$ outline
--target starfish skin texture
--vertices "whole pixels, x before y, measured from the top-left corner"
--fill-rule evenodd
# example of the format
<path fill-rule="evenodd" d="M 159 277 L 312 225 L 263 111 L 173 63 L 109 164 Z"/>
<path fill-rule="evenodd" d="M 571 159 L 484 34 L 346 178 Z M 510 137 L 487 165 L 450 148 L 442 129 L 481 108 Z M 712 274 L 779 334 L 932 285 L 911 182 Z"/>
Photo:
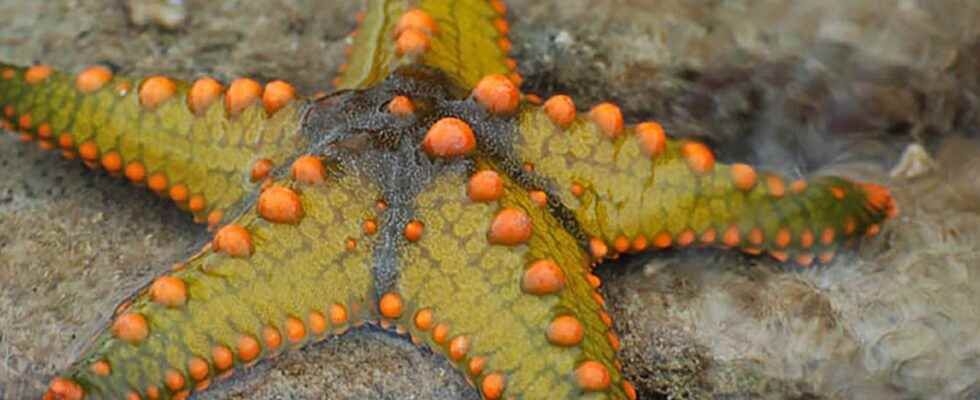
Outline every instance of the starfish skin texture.
<path fill-rule="evenodd" d="M 501 1 L 369 1 L 334 92 L 301 99 L 287 82 L 241 79 L 225 84 L 207 78 L 185 83 L 162 75 L 138 79 L 117 76 L 109 66 L 91 66 L 70 75 L 44 66 L 0 65 L 0 100 L 5 128 L 42 147 L 132 181 L 172 200 L 215 231 L 212 242 L 121 304 L 109 325 L 50 386 L 45 398 L 184 398 L 265 359 L 368 323 L 405 335 L 413 342 L 442 354 L 487 398 L 636 398 L 635 389 L 622 377 L 618 341 L 591 267 L 618 254 L 702 245 L 737 249 L 807 266 L 830 261 L 841 246 L 879 231 L 881 222 L 898 212 L 886 188 L 831 176 L 790 183 L 742 164 L 722 165 L 700 142 L 669 139 L 655 121 L 626 126 L 616 105 L 604 102 L 585 111 L 564 95 L 543 99 L 519 92 L 520 78 L 508 54 L 506 7 Z"/>

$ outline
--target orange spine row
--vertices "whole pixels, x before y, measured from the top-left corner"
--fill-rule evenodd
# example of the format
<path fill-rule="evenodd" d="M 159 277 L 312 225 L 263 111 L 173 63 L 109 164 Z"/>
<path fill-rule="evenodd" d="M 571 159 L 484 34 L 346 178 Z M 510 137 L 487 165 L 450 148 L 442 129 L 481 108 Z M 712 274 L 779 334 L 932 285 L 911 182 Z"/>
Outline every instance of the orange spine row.
<path fill-rule="evenodd" d="M 175 202 L 178 206 L 193 213 L 196 221 L 214 225 L 222 220 L 224 211 L 235 199 L 214 193 L 205 193 L 207 169 L 193 165 L 208 163 L 190 154 L 195 146 L 220 146 L 221 132 L 213 132 L 214 138 L 191 136 L 196 127 L 215 126 L 218 118 L 234 120 L 243 116 L 252 105 L 260 106 L 269 120 L 296 99 L 296 91 L 290 84 L 280 81 L 270 82 L 264 86 L 251 79 L 236 79 L 226 88 L 212 78 L 202 78 L 189 85 L 164 76 L 155 76 L 139 81 L 116 76 L 109 68 L 99 65 L 86 68 L 71 77 L 48 66 L 36 65 L 28 68 L 0 65 L 0 105 L 3 109 L 2 128 L 19 133 L 21 141 L 35 141 L 44 150 L 59 150 L 66 159 L 79 159 L 90 168 L 101 168 L 113 175 L 123 177 Z M 248 156 L 252 150 L 243 146 L 237 149 L 225 149 L 237 159 Z M 225 112 L 217 117 L 208 111 L 216 104 L 221 104 Z M 252 166 L 223 166 L 229 173 Z"/>

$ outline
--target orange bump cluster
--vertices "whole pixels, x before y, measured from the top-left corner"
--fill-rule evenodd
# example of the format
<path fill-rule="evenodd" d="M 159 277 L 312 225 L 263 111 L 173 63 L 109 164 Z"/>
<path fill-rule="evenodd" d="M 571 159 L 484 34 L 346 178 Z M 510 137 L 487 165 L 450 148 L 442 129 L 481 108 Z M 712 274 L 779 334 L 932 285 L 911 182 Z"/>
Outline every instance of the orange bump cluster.
<path fill-rule="evenodd" d="M 414 9 L 406 12 L 401 16 L 395 27 L 395 46 L 398 54 L 405 55 L 420 55 L 426 52 L 430 48 L 432 36 L 438 32 L 438 27 L 434 19 L 424 11 L 419 9 Z"/>

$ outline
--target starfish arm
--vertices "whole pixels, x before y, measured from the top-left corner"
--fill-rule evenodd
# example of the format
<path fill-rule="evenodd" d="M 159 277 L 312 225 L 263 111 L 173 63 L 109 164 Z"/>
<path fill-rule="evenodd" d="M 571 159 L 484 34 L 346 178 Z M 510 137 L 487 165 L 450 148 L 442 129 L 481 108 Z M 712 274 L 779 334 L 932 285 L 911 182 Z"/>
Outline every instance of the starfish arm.
<path fill-rule="evenodd" d="M 202 390 L 214 379 L 228 377 L 234 371 L 293 348 L 337 334 L 369 318 L 373 320 L 370 264 L 374 243 L 373 237 L 362 230 L 361 223 L 375 214 L 374 204 L 360 200 L 379 196 L 372 184 L 350 175 L 310 185 L 286 180 L 273 183 L 262 192 L 255 206 L 218 231 L 213 242 L 184 264 L 156 280 L 118 308 L 109 327 L 97 336 L 70 368 L 51 383 L 49 398 L 185 398 L 191 391 Z M 306 159 L 304 169 L 315 162 Z M 304 179 L 314 175 L 300 174 Z"/>
<path fill-rule="evenodd" d="M 515 80 L 519 79 L 514 60 L 507 58 L 511 43 L 508 38 L 509 26 L 505 18 L 506 7 L 501 0 L 462 0 L 449 2 L 437 0 L 408 1 L 404 0 L 371 0 L 368 4 L 361 23 L 353 35 L 349 62 L 343 66 L 334 86 L 342 89 L 366 88 L 380 82 L 399 66 L 417 63 L 437 68 L 445 72 L 457 87 L 468 90 L 474 87 L 484 76 L 494 74 L 509 74 Z"/>
<path fill-rule="evenodd" d="M 293 88 L 282 82 L 271 83 L 264 89 L 252 80 L 237 80 L 226 93 L 222 85 L 208 78 L 200 79 L 192 85 L 161 76 L 139 79 L 118 76 L 106 67 L 94 66 L 72 76 L 41 65 L 25 68 L 0 63 L 0 103 L 3 107 L 6 128 L 19 130 L 24 141 L 36 140 L 43 149 L 59 148 L 67 159 L 79 157 L 91 168 L 99 167 L 171 198 L 181 207 L 193 213 L 198 221 L 210 220 L 215 223 L 255 185 L 250 175 L 256 163 L 281 164 L 304 140 L 298 129 L 303 103 L 293 100 Z"/>
<path fill-rule="evenodd" d="M 564 399 L 569 398 L 631 398 L 633 388 L 623 380 L 616 354 L 619 344 L 597 289 L 599 279 L 589 273 L 589 256 L 546 208 L 535 203 L 524 188 L 488 165 L 480 165 L 471 179 L 488 182 L 497 187 L 489 197 L 466 190 L 468 177 L 464 171 L 446 174 L 424 190 L 415 201 L 415 217 L 425 232 L 404 244 L 399 291 L 406 307 L 398 314 L 388 316 L 407 329 L 417 343 L 422 343 L 443 354 L 480 390 L 484 398 Z"/>
<path fill-rule="evenodd" d="M 839 177 L 816 177 L 809 181 L 785 182 L 778 175 L 756 171 L 747 165 L 716 163 L 708 147 L 696 141 L 667 139 L 660 125 L 651 122 L 624 127 L 618 108 L 608 103 L 595 107 L 587 116 L 575 117 L 574 107 L 566 97 L 556 96 L 540 107 L 526 106 L 520 114 L 516 147 L 518 161 L 547 179 L 541 184 L 562 205 L 572 211 L 596 258 L 623 252 L 672 247 L 682 247 L 697 243 L 737 248 L 752 254 L 767 252 L 783 262 L 791 258 L 807 266 L 817 257 L 824 262 L 831 260 L 838 246 L 859 235 L 876 233 L 883 221 L 897 212 L 888 190 L 878 185 L 853 182 Z"/>

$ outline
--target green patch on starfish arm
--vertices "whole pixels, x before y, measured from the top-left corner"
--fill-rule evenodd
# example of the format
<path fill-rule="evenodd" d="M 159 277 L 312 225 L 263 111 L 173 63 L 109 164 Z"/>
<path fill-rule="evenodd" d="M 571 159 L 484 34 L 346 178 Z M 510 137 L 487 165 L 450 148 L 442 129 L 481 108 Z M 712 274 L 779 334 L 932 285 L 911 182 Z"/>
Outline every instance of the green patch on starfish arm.
<path fill-rule="evenodd" d="M 599 256 L 650 249 L 706 244 L 738 248 L 750 254 L 766 252 L 780 260 L 794 259 L 805 266 L 817 258 L 825 262 L 830 260 L 838 246 L 859 235 L 876 233 L 881 223 L 896 211 L 887 189 L 873 184 L 863 184 L 836 177 L 816 177 L 809 181 L 786 182 L 775 174 L 759 172 L 745 165 L 732 166 L 714 162 L 714 156 L 706 147 L 693 141 L 665 139 L 657 151 L 659 125 L 627 126 L 615 135 L 606 134 L 588 117 L 578 118 L 565 128 L 553 123 L 543 108 L 528 106 L 519 115 L 519 132 L 516 148 L 520 162 L 533 162 L 533 171 L 546 179 L 550 193 L 573 212 L 584 233 L 591 238 L 594 252 Z"/>
<path fill-rule="evenodd" d="M 482 77 L 491 74 L 506 74 L 511 72 L 508 62 L 509 41 L 501 3 L 483 0 L 461 0 L 457 1 L 425 0 L 417 1 L 395 0 L 373 0 L 368 2 L 363 21 L 354 36 L 348 67 L 340 74 L 337 87 L 341 89 L 352 89 L 369 87 L 380 82 L 399 66 L 414 63 L 419 63 L 440 69 L 447 74 L 456 86 L 467 90 L 474 87 Z M 428 40 L 425 49 L 418 54 L 402 54 L 399 50 L 397 43 L 404 30 L 398 31 L 399 21 L 405 13 L 414 9 L 421 10 L 433 20 L 435 25 L 434 31 L 421 32 L 424 39 Z"/>
<path fill-rule="evenodd" d="M 0 79 L 0 100 L 8 123 L 49 148 L 61 148 L 67 157 L 79 157 L 93 168 L 100 167 L 174 199 L 181 208 L 190 209 L 200 221 L 214 211 L 225 212 L 256 185 L 249 179 L 252 166 L 257 160 L 266 159 L 277 165 L 292 156 L 291 150 L 302 145 L 305 139 L 299 133 L 299 117 L 302 102 L 292 102 L 270 115 L 257 100 L 232 117 L 226 110 L 224 96 L 217 93 L 208 107 L 195 115 L 188 103 L 189 84 L 171 79 L 156 80 L 172 85 L 158 93 L 164 94 L 152 106 L 141 100 L 140 92 L 147 81 L 108 74 L 106 81 L 84 92 L 75 77 L 55 70 L 39 82 L 29 83 L 27 77 L 29 69 L 0 64 L 8 79 Z"/>
<path fill-rule="evenodd" d="M 371 263 L 375 240 L 361 232 L 361 222 L 374 216 L 373 203 L 361 201 L 366 198 L 377 198 L 379 194 L 369 181 L 352 176 L 329 177 L 327 182 L 311 185 L 282 181 L 272 185 L 287 187 L 299 194 L 304 216 L 297 224 L 269 222 L 255 211 L 248 211 L 220 230 L 214 243 L 164 277 L 160 277 L 119 310 L 110 325 L 63 375 L 85 390 L 86 399 L 123 398 L 132 392 L 145 398 L 156 390 L 165 399 L 203 389 L 208 383 L 289 349 L 338 334 L 367 319 L 373 319 Z M 235 240 L 224 242 L 220 238 L 228 230 L 243 229 L 250 244 Z M 143 320 L 146 333 L 141 335 L 139 319 Z M 138 320 L 119 323 L 135 315 Z"/>
<path fill-rule="evenodd" d="M 623 378 L 616 366 L 618 340 L 613 333 L 599 295 L 590 283 L 588 256 L 546 208 L 535 205 L 528 196 L 528 192 L 501 173 L 504 186 L 503 197 L 493 202 L 473 202 L 467 195 L 465 174 L 449 173 L 441 177 L 419 195 L 415 202 L 416 218 L 424 224 L 425 232 L 417 243 L 407 243 L 400 257 L 401 269 L 400 290 L 407 308 L 398 321 L 405 326 L 416 340 L 445 355 L 477 388 L 485 398 L 567 399 L 574 398 L 626 398 Z M 507 245 L 494 240 L 490 231 L 496 217 L 507 214 L 526 216 L 531 222 L 531 235 L 525 242 Z M 527 272 L 541 262 L 554 266 L 550 271 Z M 577 371 L 582 365 L 583 382 L 598 386 L 583 389 Z M 555 286 L 524 282 L 536 276 Z"/>

